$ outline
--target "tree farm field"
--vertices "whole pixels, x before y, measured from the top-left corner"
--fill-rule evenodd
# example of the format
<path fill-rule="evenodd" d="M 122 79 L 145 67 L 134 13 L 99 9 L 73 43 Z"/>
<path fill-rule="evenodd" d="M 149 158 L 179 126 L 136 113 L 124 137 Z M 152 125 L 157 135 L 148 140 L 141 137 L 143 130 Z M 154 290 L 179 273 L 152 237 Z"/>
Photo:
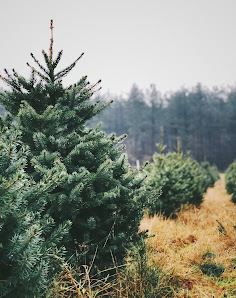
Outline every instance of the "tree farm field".
<path fill-rule="evenodd" d="M 208 189 L 203 202 L 199 208 L 194 207 L 190 209 L 181 210 L 176 219 L 167 219 L 161 216 L 145 217 L 141 222 L 140 231 L 148 230 L 150 236 L 147 240 L 147 247 L 150 264 L 157 264 L 171 275 L 177 277 L 182 285 L 182 290 L 177 294 L 176 292 L 176 297 L 236 297 L 236 231 L 234 227 L 236 215 L 236 207 L 230 200 L 231 196 L 226 193 L 224 179 L 224 175 L 221 175 L 221 179 L 216 182 L 214 187 Z"/>
<path fill-rule="evenodd" d="M 48 55 L 43 49 L 43 66 L 32 52 L 31 57 L 37 69 L 27 62 L 32 74 L 28 80 L 13 69 L 10 73 L 6 68 L 0 78 L 10 89 L 0 91 L 0 102 L 3 113 L 0 120 L 0 297 L 12 298 L 105 297 L 161 298 L 166 297 L 236 297 L 236 224 L 235 220 L 236 204 L 236 161 L 231 164 L 224 175 L 219 176 L 217 166 L 211 164 L 206 155 L 192 157 L 181 143 L 181 137 L 174 135 L 170 142 L 177 151 L 172 152 L 169 143 L 165 144 L 164 126 L 160 126 L 159 134 L 152 131 L 152 146 L 155 139 L 160 142 L 156 145 L 159 152 L 153 153 L 153 162 L 146 161 L 143 166 L 135 168 L 131 165 L 123 143 L 127 136 L 123 131 L 118 137 L 113 129 L 109 132 L 103 131 L 100 123 L 92 127 L 87 123 L 110 104 L 99 99 L 93 100 L 93 95 L 101 90 L 101 80 L 91 84 L 86 75 L 70 86 L 64 86 L 62 79 L 67 76 L 84 54 L 80 54 L 69 66 L 57 71 L 63 52 L 54 53 L 53 24 L 51 19 L 50 24 L 51 37 Z M 141 112 L 143 106 L 136 90 L 132 101 L 137 102 Z M 200 86 L 193 98 L 202 99 L 203 95 Z M 160 113 L 152 109 L 152 124 L 157 124 L 154 120 Z M 137 122 L 134 115 L 130 113 L 129 117 L 134 128 Z M 199 136 L 196 143 L 199 150 L 204 140 Z M 153 88 L 153 106 L 158 96 Z M 135 148 L 146 149 L 134 141 Z M 140 118 L 139 123 L 146 125 L 145 119 Z M 135 160 L 143 162 L 135 153 Z M 195 122 L 200 123 L 205 113 Z M 165 116 L 173 118 L 169 113 L 164 112 Z M 186 119 L 194 118 L 191 112 Z M 232 193 L 232 197 L 226 193 L 225 182 L 228 193 Z M 185 133 L 194 134 L 186 129 Z M 186 121 L 183 127 L 189 127 Z M 179 120 L 179 112 L 175 118 Z"/>

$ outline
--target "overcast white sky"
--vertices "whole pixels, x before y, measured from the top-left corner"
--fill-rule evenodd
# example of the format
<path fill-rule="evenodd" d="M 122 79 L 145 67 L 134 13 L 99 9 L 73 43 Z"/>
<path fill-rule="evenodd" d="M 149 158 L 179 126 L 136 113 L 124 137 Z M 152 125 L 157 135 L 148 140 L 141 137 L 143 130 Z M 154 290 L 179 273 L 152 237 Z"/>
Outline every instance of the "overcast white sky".
<path fill-rule="evenodd" d="M 54 51 L 64 50 L 61 67 L 65 66 L 70 63 L 84 51 L 85 55 L 65 81 L 66 85 L 79 80 L 82 75 L 87 75 L 91 83 L 101 79 L 104 92 L 108 90 L 112 93 L 128 92 L 135 81 L 143 90 L 153 82 L 161 92 L 178 89 L 183 86 L 190 87 L 200 82 L 209 87 L 216 85 L 233 85 L 236 81 L 236 0 L 82 0 L 43 0 L 39 1 L 25 0 L 2 0 L 0 8 L 0 39 L 1 43 L 0 52 L 0 73 L 3 74 L 3 68 L 14 69 L 26 76 L 29 72 L 26 62 L 31 62 L 30 52 L 34 53 L 38 59 L 42 58 L 41 49 L 48 50 L 50 37 L 50 18 L 54 20 Z"/>

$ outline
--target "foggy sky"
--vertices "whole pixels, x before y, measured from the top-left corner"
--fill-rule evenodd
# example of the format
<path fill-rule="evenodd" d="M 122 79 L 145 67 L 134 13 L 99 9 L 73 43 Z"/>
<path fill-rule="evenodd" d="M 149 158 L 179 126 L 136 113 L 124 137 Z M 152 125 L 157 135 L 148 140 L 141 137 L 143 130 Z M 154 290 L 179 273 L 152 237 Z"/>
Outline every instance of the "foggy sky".
<path fill-rule="evenodd" d="M 78 81 L 83 75 L 87 75 L 91 83 L 101 79 L 104 92 L 108 90 L 112 93 L 128 92 L 134 82 L 145 89 L 153 82 L 161 92 L 178 89 L 183 86 L 190 87 L 200 82 L 208 87 L 226 85 L 235 85 L 236 79 L 236 0 L 230 0 L 98 0 L 69 0 L 65 1 L 57 0 L 49 0 L 33 1 L 27 0 L 15 1 L 1 1 L 0 24 L 1 53 L 0 58 L 0 74 L 4 68 L 10 69 L 15 68 L 19 73 L 27 76 L 29 72 L 26 62 L 33 64 L 30 55 L 31 51 L 42 61 L 42 48 L 48 51 L 50 39 L 50 19 L 54 19 L 54 51 L 64 50 L 61 67 L 66 66 L 83 52 L 85 54 L 71 74 L 65 79 L 65 85 Z"/>

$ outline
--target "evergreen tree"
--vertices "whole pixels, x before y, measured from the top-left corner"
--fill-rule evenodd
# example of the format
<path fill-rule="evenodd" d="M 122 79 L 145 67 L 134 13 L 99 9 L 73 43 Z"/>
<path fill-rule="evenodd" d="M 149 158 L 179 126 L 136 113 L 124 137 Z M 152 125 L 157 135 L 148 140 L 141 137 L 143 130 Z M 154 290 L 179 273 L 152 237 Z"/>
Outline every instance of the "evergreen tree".
<path fill-rule="evenodd" d="M 142 212 L 142 201 L 143 193 L 141 185 L 143 180 L 143 175 L 132 170 L 128 163 L 126 155 L 122 154 L 123 148 L 120 144 L 126 136 L 118 137 L 114 134 L 106 135 L 98 126 L 94 128 L 86 128 L 85 123 L 105 107 L 97 102 L 90 100 L 100 81 L 93 85 L 89 83 L 86 76 L 82 77 L 77 83 L 65 88 L 62 84 L 62 80 L 75 66 L 83 54 L 70 65 L 57 73 L 56 69 L 63 55 L 61 50 L 54 60 L 53 55 L 53 27 L 51 21 L 51 38 L 49 54 L 43 51 L 43 55 L 45 62 L 45 67 L 31 54 L 40 71 L 28 64 L 32 72 L 31 78 L 27 80 L 21 76 L 14 70 L 12 75 L 5 69 L 6 76 L 2 78 L 12 89 L 1 94 L 0 98 L 5 107 L 20 123 L 23 142 L 30 147 L 29 163 L 27 171 L 37 181 L 41 179 L 40 173 L 35 170 L 33 161 L 36 160 L 45 171 L 52 166 L 56 158 L 60 159 L 66 170 L 66 175 L 63 184 L 54 189 L 45 206 L 45 212 L 54 219 L 57 224 L 61 223 L 68 219 L 72 221 L 72 225 L 69 236 L 65 244 L 69 255 L 75 252 L 80 261 L 84 263 L 84 256 L 90 261 L 96 253 L 96 262 L 100 257 L 103 264 L 109 263 L 109 258 L 101 258 L 108 255 L 112 249 L 118 260 L 122 259 L 130 241 L 136 237 Z"/>
<path fill-rule="evenodd" d="M 190 143 L 188 139 L 191 135 L 189 131 L 191 119 L 189 116 L 189 103 L 188 98 L 187 91 L 185 89 L 178 92 L 174 93 L 169 101 L 169 104 L 167 110 L 167 117 L 168 121 L 166 121 L 165 126 L 165 133 L 168 138 L 168 146 L 169 150 L 176 150 L 177 139 L 180 138 L 183 152 L 189 151 L 189 143 Z"/>
<path fill-rule="evenodd" d="M 56 187 L 60 180 L 63 180 L 63 172 L 60 163 L 52 169 L 44 172 L 40 181 L 36 183 L 28 176 L 24 170 L 26 166 L 28 151 L 26 147 L 22 145 L 19 139 L 19 131 L 14 127 L 7 129 L 1 126 L 0 141 L 0 178 L 1 182 L 0 187 L 0 297 L 39 297 L 44 296 L 45 290 L 55 274 L 61 269 L 60 264 L 65 253 L 65 249 L 61 246 L 60 242 L 66 236 L 70 223 L 66 222 L 62 225 L 55 226 L 55 223 L 51 217 L 43 212 L 47 201 L 48 201 L 49 191 Z"/>
<path fill-rule="evenodd" d="M 209 162 L 203 162 L 202 161 L 201 166 L 203 170 L 203 174 L 205 175 L 206 187 L 213 187 L 215 182 L 220 179 L 220 175 L 219 174 L 218 169 L 215 165 L 211 166 Z"/>
<path fill-rule="evenodd" d="M 127 145 L 129 150 L 129 157 L 135 165 L 136 159 L 143 161 L 142 155 L 143 156 L 146 138 L 147 138 L 148 118 L 146 117 L 148 108 L 144 100 L 144 96 L 143 92 L 139 89 L 137 85 L 134 84 L 131 89 L 126 106 L 125 114 L 125 118 L 128 128 L 128 132 L 132 137 L 128 139 Z"/>
<path fill-rule="evenodd" d="M 175 213 L 180 210 L 182 205 L 191 204 L 198 206 L 200 205 L 203 199 L 203 195 L 209 185 L 207 184 L 209 181 L 206 176 L 206 173 L 200 165 L 193 159 L 189 156 L 184 156 L 179 147 L 177 152 L 169 152 L 166 154 L 162 153 L 165 147 L 161 144 L 157 144 L 160 153 L 155 153 L 153 157 L 154 162 L 150 164 L 148 168 L 148 177 L 146 181 L 147 187 L 160 192 L 160 196 L 151 207 L 148 214 L 152 215 L 159 212 L 168 217 L 171 216 L 175 216 Z"/>
<path fill-rule="evenodd" d="M 161 97 L 154 84 L 151 84 L 149 89 L 147 91 L 147 95 L 149 106 L 149 112 L 146 116 L 149 120 L 147 133 L 148 132 L 150 131 L 150 138 L 148 144 L 147 143 L 149 155 L 153 156 L 152 155 L 155 150 L 156 146 L 156 140 L 160 140 L 161 134 L 161 128 L 162 114 L 162 101 Z"/>
<path fill-rule="evenodd" d="M 225 176 L 225 183 L 226 189 L 229 194 L 232 194 L 232 199 L 231 197 L 232 202 L 236 204 L 236 161 L 234 161 L 234 162 L 230 164 L 226 171 Z"/>

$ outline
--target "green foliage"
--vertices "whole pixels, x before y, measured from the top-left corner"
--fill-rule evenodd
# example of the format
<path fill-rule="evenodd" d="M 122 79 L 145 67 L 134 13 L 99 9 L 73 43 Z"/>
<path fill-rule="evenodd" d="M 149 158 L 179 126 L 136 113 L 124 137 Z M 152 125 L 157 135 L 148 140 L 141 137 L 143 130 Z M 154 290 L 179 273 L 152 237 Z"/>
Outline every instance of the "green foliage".
<path fill-rule="evenodd" d="M 210 163 L 205 161 L 206 162 L 202 162 L 201 165 L 205 173 L 205 178 L 207 186 L 210 187 L 214 186 L 214 183 L 220 178 L 218 170 L 216 166 L 215 165 L 211 166 Z"/>
<path fill-rule="evenodd" d="M 22 142 L 30 147 L 26 172 L 37 182 L 41 181 L 43 173 L 48 171 L 54 164 L 56 159 L 61 165 L 64 172 L 63 183 L 54 188 L 44 206 L 44 212 L 54 220 L 57 226 L 68 220 L 72 222 L 68 237 L 64 243 L 71 262 L 77 260 L 79 265 L 87 263 L 95 258 L 95 263 L 104 266 L 112 262 L 110 255 L 111 249 L 119 261 L 122 260 L 130 243 L 135 239 L 139 226 L 144 198 L 144 189 L 142 185 L 144 177 L 140 172 L 131 169 L 126 155 L 122 154 L 124 146 L 120 144 L 127 135 L 118 137 L 114 134 L 108 135 L 100 129 L 99 125 L 94 128 L 87 128 L 85 123 L 106 106 L 91 100 L 92 95 L 96 92 L 100 81 L 93 85 L 89 83 L 86 76 L 67 88 L 62 85 L 62 78 L 70 72 L 82 55 L 69 66 L 61 71 L 56 71 L 62 55 L 62 51 L 54 58 L 51 38 L 50 50 L 48 55 L 43 51 L 45 66 L 41 65 L 37 59 L 31 54 L 40 71 L 28 64 L 32 71 L 31 79 L 25 79 L 13 70 L 13 75 L 6 71 L 6 75 L 3 79 L 12 89 L 1 94 L 0 99 L 11 116 L 6 116 L 5 123 L 9 122 L 11 117 L 19 123 L 22 134 Z"/>
<path fill-rule="evenodd" d="M 215 253 L 210 251 L 208 251 L 202 255 L 202 259 L 204 260 L 208 260 L 214 258 L 215 258 Z"/>
<path fill-rule="evenodd" d="M 235 161 L 231 164 L 230 164 L 227 170 L 225 175 L 225 179 L 226 189 L 229 194 L 232 194 L 232 200 L 235 204 L 236 202 L 236 161 Z"/>
<path fill-rule="evenodd" d="M 202 255 L 202 260 L 200 264 L 199 263 L 199 267 L 203 274 L 213 277 L 220 277 L 225 270 L 225 269 L 222 264 L 217 264 L 214 260 L 216 256 L 214 252 L 208 251 Z"/>
<path fill-rule="evenodd" d="M 189 156 L 185 156 L 180 152 L 176 153 L 174 152 L 165 154 L 161 153 L 155 153 L 153 157 L 154 162 L 150 166 L 148 170 L 147 186 L 149 190 L 159 190 L 161 194 L 152 205 L 149 211 L 150 216 L 159 212 L 167 216 L 173 216 L 173 213 L 180 210 L 181 206 L 187 204 L 192 204 L 199 206 L 203 199 L 203 195 L 209 185 L 208 186 L 209 181 L 205 179 L 206 173 L 198 163 Z"/>
<path fill-rule="evenodd" d="M 1 128 L 0 139 L 0 237 L 0 297 L 43 297 L 50 280 L 60 269 L 60 259 L 64 256 L 65 250 L 61 245 L 61 240 L 66 236 L 70 222 L 65 222 L 60 225 L 56 225 L 54 221 L 49 215 L 43 212 L 46 204 L 50 197 L 49 190 L 52 190 L 62 177 L 61 167 L 51 170 L 45 171 L 40 181 L 36 183 L 26 174 L 25 169 L 29 152 L 27 148 L 21 143 L 19 133 L 15 126 L 10 129 Z"/>
<path fill-rule="evenodd" d="M 200 268 L 201 270 L 205 275 L 219 277 L 221 276 L 225 269 L 221 264 L 217 264 L 213 262 L 214 263 L 207 263 L 200 265 Z"/>
<path fill-rule="evenodd" d="M 201 270 L 203 273 L 203 274 L 214 277 L 220 277 L 225 270 L 225 268 L 220 264 L 216 264 L 218 263 L 214 262 L 215 254 L 216 253 L 208 251 L 202 255 L 202 261 L 200 265 L 199 265 Z"/>
<path fill-rule="evenodd" d="M 0 115 L 4 115 L 5 114 L 5 110 L 3 106 L 1 104 L 0 107 Z"/>

